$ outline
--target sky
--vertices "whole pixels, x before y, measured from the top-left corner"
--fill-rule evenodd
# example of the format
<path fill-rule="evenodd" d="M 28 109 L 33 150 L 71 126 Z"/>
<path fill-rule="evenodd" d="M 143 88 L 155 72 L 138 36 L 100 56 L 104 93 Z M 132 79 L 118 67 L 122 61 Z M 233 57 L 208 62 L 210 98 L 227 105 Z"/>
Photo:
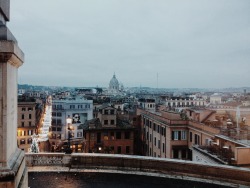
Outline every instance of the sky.
<path fill-rule="evenodd" d="M 107 87 L 114 73 L 119 81 L 126 87 L 149 87 L 170 88 L 215 88 L 238 87 L 250 87 L 250 0 L 244 0 L 76 0 L 72 1 L 64 0 L 11 0 L 11 17 L 8 26 L 17 39 L 19 45 L 25 54 L 25 63 L 19 69 L 18 83 L 23 84 L 54 86 L 95 87 Z"/>

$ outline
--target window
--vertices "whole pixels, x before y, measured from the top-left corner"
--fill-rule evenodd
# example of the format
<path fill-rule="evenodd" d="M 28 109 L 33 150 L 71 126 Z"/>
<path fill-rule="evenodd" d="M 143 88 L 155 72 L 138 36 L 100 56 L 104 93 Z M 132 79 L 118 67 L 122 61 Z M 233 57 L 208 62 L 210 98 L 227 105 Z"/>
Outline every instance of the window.
<path fill-rule="evenodd" d="M 77 132 L 77 137 L 82 137 L 82 132 Z"/>
<path fill-rule="evenodd" d="M 187 138 L 186 133 L 187 132 L 183 130 L 181 131 L 172 131 L 172 140 L 186 140 Z"/>
<path fill-rule="evenodd" d="M 52 125 L 56 125 L 56 119 L 52 119 Z"/>
<path fill-rule="evenodd" d="M 26 131 L 21 131 L 21 136 L 25 136 L 26 135 Z"/>
<path fill-rule="evenodd" d="M 154 137 L 154 144 L 156 147 L 156 137 Z"/>
<path fill-rule="evenodd" d="M 186 131 L 181 131 L 181 140 L 186 140 Z"/>
<path fill-rule="evenodd" d="M 146 137 L 147 141 L 149 138 L 149 133 L 147 132 Z"/>
<path fill-rule="evenodd" d="M 195 144 L 198 145 L 199 145 L 200 141 L 200 139 L 199 135 L 195 134 Z"/>
<path fill-rule="evenodd" d="M 106 115 L 110 114 L 108 112 L 108 110 L 104 110 L 104 114 Z"/>
<path fill-rule="evenodd" d="M 162 127 L 162 136 L 166 136 L 166 128 L 164 127 Z"/>
<path fill-rule="evenodd" d="M 117 153 L 120 154 L 121 154 L 121 146 L 118 146 L 117 149 Z"/>
<path fill-rule="evenodd" d="M 114 115 L 112 114 L 114 114 L 114 110 L 110 110 L 110 114 Z"/>
<path fill-rule="evenodd" d="M 150 120 L 149 122 L 149 126 L 151 129 L 152 125 L 152 122 Z"/>
<path fill-rule="evenodd" d="M 126 154 L 129 154 L 130 152 L 130 146 L 126 146 Z"/>
<path fill-rule="evenodd" d="M 32 138 L 29 138 L 28 140 L 28 144 L 31 144 L 32 142 Z"/>
<path fill-rule="evenodd" d="M 21 111 L 26 111 L 26 108 L 22 108 Z"/>
<path fill-rule="evenodd" d="M 82 105 L 78 105 L 78 109 L 82 109 L 84 107 Z"/>
<path fill-rule="evenodd" d="M 192 142 L 192 136 L 193 138 L 192 133 L 193 132 L 190 132 L 189 135 L 189 141 Z"/>
<path fill-rule="evenodd" d="M 111 120 L 110 124 L 111 122 L 111 125 L 114 125 L 114 120 Z"/>
<path fill-rule="evenodd" d="M 57 105 L 57 109 L 62 109 L 62 105 Z"/>
<path fill-rule="evenodd" d="M 130 139 L 130 132 L 125 132 L 125 139 Z"/>
<path fill-rule="evenodd" d="M 30 135 L 28 136 L 33 135 L 33 130 L 28 130 L 28 135 Z"/>
<path fill-rule="evenodd" d="M 24 127 L 24 122 L 21 122 L 21 126 Z"/>
<path fill-rule="evenodd" d="M 30 120 L 29 123 L 29 127 L 31 127 L 32 122 Z"/>
<path fill-rule="evenodd" d="M 60 132 L 61 132 L 61 127 L 57 127 L 57 131 Z"/>
<path fill-rule="evenodd" d="M 156 129 L 156 124 L 154 122 L 153 127 L 154 132 Z"/>
<path fill-rule="evenodd" d="M 52 127 L 52 131 L 56 131 L 56 127 Z"/>
<path fill-rule="evenodd" d="M 165 150 L 165 143 L 162 143 L 162 151 L 164 154 Z"/>
<path fill-rule="evenodd" d="M 56 112 L 52 112 L 52 116 L 56 116 Z"/>
<path fill-rule="evenodd" d="M 150 142 L 152 142 L 152 134 L 150 134 Z"/>
<path fill-rule="evenodd" d="M 160 133 L 160 125 L 157 125 L 157 132 Z"/>
<path fill-rule="evenodd" d="M 121 132 L 116 132 L 116 139 L 121 139 Z"/>
<path fill-rule="evenodd" d="M 23 140 L 20 140 L 20 145 L 24 145 L 25 143 L 25 139 L 21 139 Z"/>
<path fill-rule="evenodd" d="M 24 119 L 24 114 L 22 114 L 22 119 Z"/>
<path fill-rule="evenodd" d="M 160 150 L 160 140 L 158 140 L 158 147 Z"/>
<path fill-rule="evenodd" d="M 75 105 L 70 105 L 70 109 L 75 109 Z"/>
<path fill-rule="evenodd" d="M 172 140 L 179 140 L 179 131 L 172 131 Z"/>
<path fill-rule="evenodd" d="M 33 111 L 33 108 L 29 107 L 28 110 L 29 111 Z"/>
<path fill-rule="evenodd" d="M 57 119 L 57 125 L 61 125 L 61 119 Z"/>
<path fill-rule="evenodd" d="M 104 125 L 108 125 L 108 120 L 104 120 Z"/>
<path fill-rule="evenodd" d="M 29 114 L 29 119 L 32 119 L 32 114 Z"/>
<path fill-rule="evenodd" d="M 61 117 L 62 115 L 61 111 L 60 113 L 59 111 L 57 114 L 58 117 Z"/>

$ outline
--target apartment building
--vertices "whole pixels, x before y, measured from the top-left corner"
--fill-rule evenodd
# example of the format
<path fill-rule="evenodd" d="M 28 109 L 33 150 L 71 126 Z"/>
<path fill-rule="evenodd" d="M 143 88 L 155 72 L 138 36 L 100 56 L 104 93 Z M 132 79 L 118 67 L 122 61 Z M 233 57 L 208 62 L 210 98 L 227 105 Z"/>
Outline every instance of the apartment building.
<path fill-rule="evenodd" d="M 134 154 L 134 135 L 135 129 L 128 121 L 122 120 L 117 117 L 117 109 L 114 107 L 106 104 L 98 108 L 97 118 L 88 121 L 83 125 L 81 125 L 84 135 L 84 152 L 107 153 L 123 154 L 127 154 L 131 155 Z"/>
<path fill-rule="evenodd" d="M 29 149 L 32 142 L 32 140 L 31 136 L 36 133 L 37 125 L 38 119 L 37 121 L 36 105 L 37 105 L 35 101 L 33 102 L 18 102 L 18 120 L 17 137 L 17 141 L 18 147 L 26 152 L 28 152 L 28 148 Z"/>
<path fill-rule="evenodd" d="M 141 109 L 137 109 L 137 113 L 141 118 L 141 137 L 143 144 L 143 154 L 147 156 L 188 160 L 205 163 L 222 164 L 229 164 L 239 166 L 250 166 L 250 160 L 248 156 L 250 150 L 250 144 L 244 140 L 235 140 L 227 135 L 223 135 L 227 126 L 221 121 L 217 121 L 216 117 L 221 119 L 221 115 L 214 111 L 203 109 L 205 110 L 187 110 L 187 116 L 189 120 L 183 120 L 180 113 L 168 111 L 151 112 Z"/>
<path fill-rule="evenodd" d="M 161 113 L 157 112 L 151 112 L 140 109 L 138 109 L 136 113 L 141 115 L 141 124 L 142 122 L 141 129 L 142 127 L 141 133 L 142 133 L 141 137 L 144 143 L 143 153 L 148 156 L 165 158 L 186 159 L 191 159 L 191 158 L 188 146 L 188 134 L 187 121 L 181 119 L 177 113 L 173 112 L 168 112 L 170 113 L 164 112 Z"/>
<path fill-rule="evenodd" d="M 53 148 L 53 150 L 57 150 L 57 149 L 61 150 L 62 145 L 66 142 L 69 136 L 69 130 L 70 132 L 70 138 L 72 141 L 72 146 L 77 149 L 74 150 L 77 151 L 82 151 L 82 147 L 81 142 L 82 142 L 83 134 L 82 129 L 78 129 L 79 124 L 83 124 L 88 120 L 93 119 L 93 101 L 82 98 L 83 99 L 75 99 L 53 100 L 52 103 L 52 125 L 49 140 Z M 72 122 L 69 126 L 66 121 L 67 117 L 72 119 Z"/>

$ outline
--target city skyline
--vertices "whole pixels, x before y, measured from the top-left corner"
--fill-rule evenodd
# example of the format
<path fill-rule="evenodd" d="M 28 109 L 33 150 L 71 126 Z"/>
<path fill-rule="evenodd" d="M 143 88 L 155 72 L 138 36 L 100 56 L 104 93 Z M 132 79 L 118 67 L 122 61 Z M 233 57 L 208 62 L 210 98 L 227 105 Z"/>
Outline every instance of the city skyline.
<path fill-rule="evenodd" d="M 156 87 L 157 83 L 159 88 L 211 88 L 248 87 L 248 81 L 250 77 L 248 71 L 250 67 L 249 28 L 250 28 L 249 13 L 250 2 L 246 0 L 238 1 L 199 1 L 195 0 L 189 1 L 120 1 L 109 0 L 105 1 L 82 1 L 78 0 L 72 3 L 56 0 L 52 2 L 46 0 L 39 2 L 28 0 L 24 2 L 11 0 L 11 21 L 8 25 L 13 33 L 19 40 L 19 44 L 23 50 L 26 58 L 25 63 L 19 70 L 19 84 L 26 84 L 56 86 L 71 86 L 75 87 L 96 86 L 107 87 L 115 71 L 118 80 L 123 83 L 125 87 L 141 86 L 150 87 Z"/>

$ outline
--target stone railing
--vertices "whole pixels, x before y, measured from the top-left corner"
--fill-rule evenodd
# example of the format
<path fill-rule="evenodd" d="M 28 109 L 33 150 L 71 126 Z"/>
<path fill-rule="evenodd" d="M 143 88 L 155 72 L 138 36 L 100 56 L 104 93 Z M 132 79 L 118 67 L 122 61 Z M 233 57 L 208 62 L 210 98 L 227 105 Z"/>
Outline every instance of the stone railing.
<path fill-rule="evenodd" d="M 28 153 L 30 154 L 26 154 L 26 161 L 28 167 L 45 166 L 55 166 L 70 167 L 70 169 L 82 170 L 86 169 L 103 170 L 109 170 L 116 171 L 114 170 L 124 171 L 127 173 L 131 172 L 136 173 L 136 172 L 145 173 L 151 173 L 158 174 L 155 176 L 161 176 L 188 177 L 190 181 L 190 179 L 197 181 L 203 181 L 218 182 L 221 184 L 226 183 L 230 183 L 238 185 L 245 185 L 250 186 L 250 169 L 230 166 L 222 165 L 211 165 L 188 161 L 168 159 L 148 157 L 136 156 L 121 155 L 107 154 L 86 154 L 74 153 L 70 155 L 65 154 L 61 153 L 46 153 L 32 154 Z"/>

